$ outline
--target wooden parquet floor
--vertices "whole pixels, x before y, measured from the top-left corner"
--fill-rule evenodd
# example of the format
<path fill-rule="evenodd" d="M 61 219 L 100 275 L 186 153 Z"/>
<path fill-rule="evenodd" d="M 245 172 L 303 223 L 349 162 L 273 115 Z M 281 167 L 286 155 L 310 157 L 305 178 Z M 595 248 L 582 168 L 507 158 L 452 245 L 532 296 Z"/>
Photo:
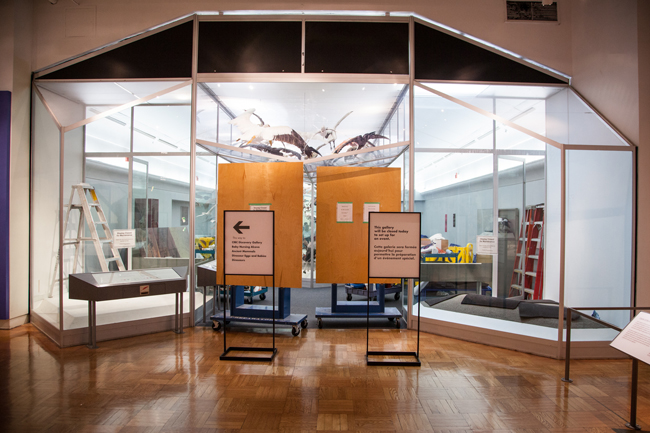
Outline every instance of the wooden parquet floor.
<path fill-rule="evenodd" d="M 348 431 L 465 433 L 470 432 L 532 433 L 537 432 L 604 433 L 623 428 L 629 414 L 631 360 L 573 361 L 572 367 L 573 384 L 562 383 L 564 362 L 421 333 L 422 368 L 366 367 L 364 358 L 366 347 L 365 330 L 305 330 L 300 337 L 291 337 L 285 329 L 276 339 L 279 354 L 273 363 L 219 361 L 223 348 L 222 335 L 208 328 L 187 329 L 183 336 L 169 332 L 101 343 L 97 351 L 81 347 L 60 349 L 29 324 L 10 331 L 0 331 L 0 432 L 100 432 L 104 433 L 169 432 L 315 432 Z M 415 334 L 412 330 L 371 330 L 371 350 L 414 350 Z M 650 366 L 640 365 L 638 423 L 646 430 L 650 428 Z M 243 332 L 227 334 L 229 346 L 269 346 L 269 334 Z"/>

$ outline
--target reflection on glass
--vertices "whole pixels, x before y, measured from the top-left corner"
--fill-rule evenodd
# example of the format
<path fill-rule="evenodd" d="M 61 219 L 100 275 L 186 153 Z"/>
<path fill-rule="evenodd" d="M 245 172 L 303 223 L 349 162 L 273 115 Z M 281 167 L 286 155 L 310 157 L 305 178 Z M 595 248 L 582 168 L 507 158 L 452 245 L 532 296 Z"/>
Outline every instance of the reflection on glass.
<path fill-rule="evenodd" d="M 190 151 L 190 143 L 191 107 L 187 105 L 164 106 L 156 105 L 145 105 L 135 107 L 134 114 L 133 147 L 134 152 L 156 152 L 169 153 Z"/>
<path fill-rule="evenodd" d="M 156 267 L 169 262 L 159 259 L 187 259 L 189 255 L 190 234 L 187 222 L 187 213 L 186 209 L 189 205 L 189 156 L 145 156 L 134 162 L 134 176 L 140 186 L 146 185 L 146 194 L 139 193 L 140 197 L 134 197 L 133 214 L 133 226 L 136 230 L 136 240 L 139 246 L 133 250 L 133 269 Z"/>
<path fill-rule="evenodd" d="M 59 235 L 59 189 L 60 133 L 54 121 L 39 99 L 34 95 L 33 104 L 32 171 L 40 175 L 32 177 L 31 213 L 33 221 L 30 233 L 30 248 L 31 252 L 30 269 L 30 289 L 31 313 L 46 321 L 55 328 L 59 329 L 59 284 L 58 271 Z"/>
<path fill-rule="evenodd" d="M 132 109 L 130 108 L 108 116 L 86 125 L 85 130 L 85 148 L 86 152 L 129 152 L 131 147 L 131 117 Z M 86 108 L 88 117 L 106 110 L 109 107 L 100 107 L 94 106 Z"/>
<path fill-rule="evenodd" d="M 252 149 L 264 153 L 298 159 L 312 158 L 406 140 L 408 136 L 408 114 L 405 107 L 408 100 L 404 84 L 313 83 L 203 83 L 200 87 L 197 131 L 199 138 L 210 141 L 215 138 L 219 143 Z"/>
<path fill-rule="evenodd" d="M 566 236 L 565 305 L 572 307 L 629 307 L 631 302 L 632 233 L 633 203 L 632 152 L 581 151 L 567 151 L 567 203 Z M 600 311 L 596 310 L 602 319 L 623 328 L 629 321 L 629 311 Z M 615 176 L 604 175 L 616 172 Z"/>

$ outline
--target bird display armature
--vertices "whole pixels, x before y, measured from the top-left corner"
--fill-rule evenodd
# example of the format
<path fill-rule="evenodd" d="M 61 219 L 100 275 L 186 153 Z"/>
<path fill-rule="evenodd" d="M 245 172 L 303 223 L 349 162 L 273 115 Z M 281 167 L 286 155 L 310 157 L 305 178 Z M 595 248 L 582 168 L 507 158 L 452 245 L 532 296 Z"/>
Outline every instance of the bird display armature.
<path fill-rule="evenodd" d="M 370 143 L 370 140 L 381 139 L 388 139 L 387 137 L 377 134 L 373 131 L 347 140 L 338 145 L 334 151 L 334 153 L 341 153 L 345 147 L 351 147 L 345 151 L 352 151 L 361 149 L 368 145 L 369 146 L 375 147 L 374 143 Z"/>
<path fill-rule="evenodd" d="M 295 146 L 300 150 L 300 153 L 292 151 L 287 152 L 287 156 L 294 156 L 298 155 L 298 159 L 301 159 L 300 155 L 311 158 L 321 154 L 317 150 L 307 145 L 304 139 L 294 130 L 288 126 L 271 126 L 266 124 L 258 115 L 254 114 L 255 108 L 244 110 L 245 112 L 228 122 L 237 127 L 241 133 L 235 142 L 240 144 L 240 147 L 248 146 L 252 148 L 274 154 L 284 156 L 276 152 L 277 147 L 273 147 L 273 142 L 277 141 Z M 259 119 L 261 124 L 254 123 L 251 119 L 253 115 Z"/>

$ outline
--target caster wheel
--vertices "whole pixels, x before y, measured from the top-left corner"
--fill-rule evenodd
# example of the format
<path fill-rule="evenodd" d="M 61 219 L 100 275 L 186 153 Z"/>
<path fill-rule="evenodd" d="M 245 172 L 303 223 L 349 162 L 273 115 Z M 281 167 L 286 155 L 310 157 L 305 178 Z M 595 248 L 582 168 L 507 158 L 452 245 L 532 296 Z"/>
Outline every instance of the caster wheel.
<path fill-rule="evenodd" d="M 221 323 L 217 321 L 213 321 L 212 324 L 212 329 L 215 331 L 220 331 L 222 327 Z"/>
<path fill-rule="evenodd" d="M 321 329 L 322 329 L 322 320 L 320 319 L 318 319 L 318 328 Z"/>
<path fill-rule="evenodd" d="M 266 294 L 262 293 L 260 296 L 260 300 L 264 301 L 266 298 Z"/>
<path fill-rule="evenodd" d="M 351 301 L 352 299 L 352 294 L 347 294 L 347 301 Z"/>
<path fill-rule="evenodd" d="M 308 322 L 307 320 L 303 320 L 305 321 L 301 322 L 301 326 L 303 329 L 308 327 Z"/>
<path fill-rule="evenodd" d="M 400 299 L 400 295 L 399 293 L 395 293 L 394 298 L 396 301 Z"/>
<path fill-rule="evenodd" d="M 297 336 L 299 335 L 301 331 L 299 327 L 295 326 L 293 328 L 292 326 L 292 331 L 291 331 L 293 336 Z"/>

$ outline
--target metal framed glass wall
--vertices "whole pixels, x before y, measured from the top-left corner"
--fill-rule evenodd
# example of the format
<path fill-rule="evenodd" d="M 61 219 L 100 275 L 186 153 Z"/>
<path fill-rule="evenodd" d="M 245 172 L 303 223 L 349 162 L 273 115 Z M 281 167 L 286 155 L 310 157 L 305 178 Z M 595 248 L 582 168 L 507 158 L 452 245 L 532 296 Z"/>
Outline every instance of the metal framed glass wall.
<path fill-rule="evenodd" d="M 61 241 L 75 221 L 64 227 L 65 209 L 71 184 L 91 182 L 110 213 L 110 229 L 135 228 L 137 247 L 121 254 L 130 269 L 186 263 L 194 282 L 196 265 L 210 259 L 210 244 L 214 236 L 218 164 L 303 160 L 305 176 L 306 234 L 304 275 L 312 280 L 316 222 L 314 216 L 316 166 L 323 165 L 396 166 L 402 167 L 402 210 L 423 212 L 423 232 L 430 236 L 439 233 L 460 248 L 475 247 L 477 235 L 498 237 L 496 255 L 476 258 L 490 274 L 476 285 L 478 293 L 501 299 L 513 296 L 512 277 L 517 244 L 527 206 L 544 206 L 544 279 L 541 296 L 563 306 L 584 306 L 598 298 L 596 307 L 632 305 L 635 149 L 556 74 L 454 32 L 413 16 L 310 16 L 289 14 L 277 16 L 196 15 L 82 56 L 71 62 L 37 73 L 34 88 L 32 246 L 31 292 L 34 321 L 54 334 L 79 329 L 86 324 L 68 318 L 73 305 L 65 296 L 65 280 L 57 279 L 58 256 L 62 258 L 64 274 L 71 271 L 74 260 Z M 501 312 L 493 317 L 446 311 L 426 305 L 422 323 L 436 333 L 447 322 L 449 333 L 464 339 L 475 328 L 486 334 L 526 337 L 550 343 L 551 352 L 559 354 L 564 326 L 517 326 Z M 136 44 L 153 51 L 166 39 L 180 41 L 170 48 L 181 64 L 166 79 L 144 67 L 129 69 L 127 78 L 74 78 L 75 74 L 102 74 L 102 59 L 113 65 L 113 52 L 132 57 Z M 272 151 L 258 136 L 245 137 L 236 120 L 253 108 L 247 119 L 259 127 L 287 126 L 301 137 L 305 144 Z M 453 45 L 458 52 L 481 54 L 456 56 L 456 61 L 481 63 L 484 74 L 460 80 L 434 60 Z M 76 264 L 88 271 L 98 268 L 92 248 L 85 248 Z M 610 337 L 599 331 L 574 329 L 574 339 L 604 341 Z M 360 33 L 343 52 L 339 40 L 321 35 Z M 403 296 L 407 324 L 413 321 L 411 296 Z M 187 304 L 196 313 L 201 288 L 191 285 L 195 292 Z M 441 285 L 438 292 L 468 289 L 465 283 Z M 608 254 L 598 254 L 599 240 L 606 229 Z M 372 133 L 364 147 L 344 140 Z M 249 43 L 255 62 L 234 45 Z M 620 326 L 630 317 L 605 317 Z M 602 175 L 614 164 L 616 179 Z M 497 75 L 505 68 L 517 72 L 507 76 Z M 159 316 L 138 311 L 137 318 Z M 329 52 L 343 53 L 334 62 Z"/>

